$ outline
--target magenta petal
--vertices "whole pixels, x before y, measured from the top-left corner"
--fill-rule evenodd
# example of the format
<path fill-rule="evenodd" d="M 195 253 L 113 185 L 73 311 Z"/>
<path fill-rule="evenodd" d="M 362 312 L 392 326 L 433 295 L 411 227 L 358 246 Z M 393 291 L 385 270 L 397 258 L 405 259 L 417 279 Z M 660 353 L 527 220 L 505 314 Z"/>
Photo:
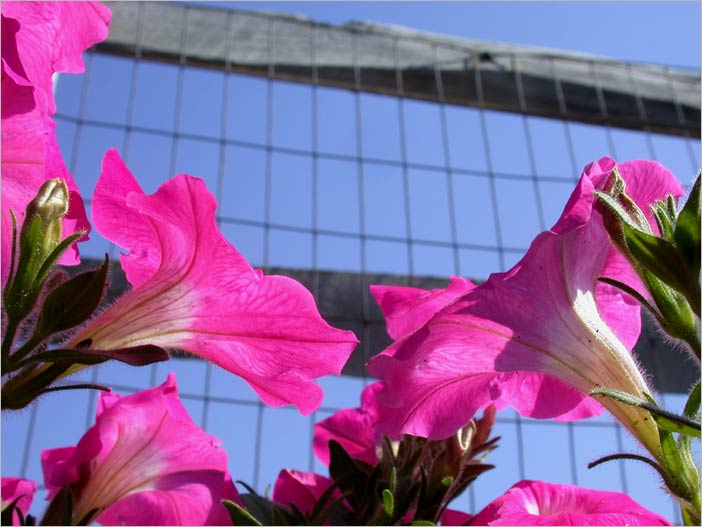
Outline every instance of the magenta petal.
<path fill-rule="evenodd" d="M 439 439 L 453 433 L 486 404 L 495 403 L 498 408 L 509 404 L 528 415 L 539 417 L 578 418 L 600 412 L 600 406 L 585 395 L 600 385 L 642 396 L 650 391 L 629 352 L 639 333 L 639 306 L 625 295 L 597 282 L 602 274 L 628 281 L 634 272 L 618 260 L 598 213 L 593 210 L 593 190 L 604 185 L 606 173 L 589 168 L 583 175 L 556 226 L 536 237 L 525 257 L 508 272 L 494 274 L 483 284 L 469 291 L 437 313 L 417 331 L 400 339 L 369 363 L 368 370 L 386 384 L 379 398 L 388 408 L 380 413 L 378 428 L 391 433 L 413 433 Z M 642 209 L 648 207 L 647 199 L 681 189 L 671 174 L 656 163 L 634 162 L 618 166 Z M 602 403 L 657 456 L 661 453 L 654 427 L 636 410 L 606 400 Z M 648 191 L 644 180 L 653 172 L 659 176 L 655 191 Z M 604 158 L 596 167 L 614 165 Z M 529 376 L 517 377 L 515 372 L 530 372 Z"/>
<path fill-rule="evenodd" d="M 128 279 L 135 288 L 89 324 L 72 342 L 90 338 L 95 349 L 109 349 L 146 344 L 185 349 L 244 378 L 268 405 L 275 406 L 294 404 L 304 415 L 313 412 L 322 401 L 322 391 L 313 381 L 320 376 L 340 373 L 357 341 L 353 333 L 332 328 L 320 316 L 310 293 L 298 282 L 283 276 L 265 276 L 251 266 L 221 234 L 215 220 L 216 201 L 200 179 L 181 174 L 163 184 L 154 195 L 145 195 L 114 149 L 105 155 L 102 173 L 95 190 L 92 209 L 95 226 L 104 236 L 128 250 L 121 260 Z"/>
<path fill-rule="evenodd" d="M 20 478 L 8 477 L 1 478 L 1 490 L 0 488 L 2 507 L 17 500 L 16 506 L 23 515 L 26 516 L 31 506 L 37 487 L 36 482 Z M 12 518 L 12 525 L 20 525 L 19 520 L 19 515 L 15 512 Z"/>
<path fill-rule="evenodd" d="M 461 277 L 452 276 L 448 287 L 444 289 L 436 289 L 428 291 L 410 287 L 374 285 L 370 285 L 371 292 L 380 306 L 386 321 L 388 334 L 394 339 L 398 339 L 412 332 L 423 325 L 438 311 L 442 309 L 476 286 L 470 281 Z"/>
<path fill-rule="evenodd" d="M 331 439 L 337 441 L 351 457 L 361 460 L 371 465 L 378 464 L 376 449 L 379 443 L 379 438 L 374 426 L 378 410 L 377 395 L 382 387 L 382 383 L 374 383 L 363 389 L 361 407 L 343 409 L 326 419 L 316 424 L 314 430 L 313 450 L 318 459 L 326 465 L 329 465 L 330 455 L 328 444 Z"/>
<path fill-rule="evenodd" d="M 459 526 L 466 525 L 472 517 L 471 515 L 463 512 L 451 509 L 446 509 L 442 515 L 440 519 L 440 525 L 445 526 Z"/>
<path fill-rule="evenodd" d="M 227 455 L 220 447 L 220 442 L 194 424 L 178 399 L 175 378 L 172 373 L 162 386 L 119 398 L 108 394 L 101 399 L 95 425 L 87 432 L 75 447 L 55 449 L 42 452 L 42 465 L 50 498 L 63 486 L 71 486 L 74 498 L 74 521 L 78 521 L 94 508 L 99 510 L 98 519 L 101 523 L 138 525 L 154 524 L 204 525 L 208 522 L 216 524 L 227 518 L 221 499 L 236 499 L 236 494 L 227 471 Z"/>
<path fill-rule="evenodd" d="M 310 513 L 323 493 L 330 487 L 333 481 L 328 478 L 315 473 L 283 469 L 280 473 L 275 483 L 272 498 L 273 501 L 287 507 L 292 503 L 303 513 Z M 337 490 L 332 495 L 335 499 L 341 493 Z"/>
<path fill-rule="evenodd" d="M 666 519 L 646 509 L 631 499 L 628 495 L 621 493 L 586 489 L 572 485 L 562 484 L 551 484 L 546 482 L 525 480 L 514 485 L 502 496 L 493 501 L 472 519 L 471 525 L 671 525 Z"/>
<path fill-rule="evenodd" d="M 24 220 L 26 206 L 36 195 L 41 185 L 49 179 L 58 177 L 66 181 L 69 191 L 69 211 L 62 221 L 63 238 L 79 231 L 89 232 L 90 228 L 82 199 L 74 180 L 68 171 L 58 149 L 55 132 L 55 123 L 44 115 L 45 102 L 42 94 L 32 87 L 18 85 L 8 76 L 4 76 L 2 83 L 2 236 L 2 284 L 6 279 L 10 263 L 12 232 L 11 209 L 15 215 L 19 231 Z M 79 263 L 77 246 L 73 244 L 61 258 L 60 263 L 66 265 L 75 265 Z M 86 235 L 81 240 L 88 239 Z"/>
<path fill-rule="evenodd" d="M 55 72 L 80 73 L 86 70 L 82 58 L 82 52 L 94 44 L 106 39 L 111 15 L 109 8 L 97 2 L 2 2 L 2 16 L 19 22 L 18 31 L 13 35 L 15 40 L 11 55 L 7 56 L 3 49 L 3 58 L 7 60 L 8 69 L 14 74 L 23 76 L 33 85 L 38 87 L 47 95 L 49 116 L 55 112 L 52 83 L 52 76 Z M 3 36 L 3 45 L 7 44 Z"/>

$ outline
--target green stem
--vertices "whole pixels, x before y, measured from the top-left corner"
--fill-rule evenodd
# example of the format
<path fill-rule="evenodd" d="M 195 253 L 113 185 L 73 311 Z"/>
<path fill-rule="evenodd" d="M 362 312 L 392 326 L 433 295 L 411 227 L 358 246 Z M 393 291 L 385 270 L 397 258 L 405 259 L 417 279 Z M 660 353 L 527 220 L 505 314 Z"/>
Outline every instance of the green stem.
<path fill-rule="evenodd" d="M 10 355 L 13 342 L 14 342 L 16 333 L 20 324 L 11 317 L 8 317 L 8 324 L 2 342 L 1 352 L 2 356 L 2 367 L 3 375 L 12 371 L 11 366 L 12 361 Z"/>

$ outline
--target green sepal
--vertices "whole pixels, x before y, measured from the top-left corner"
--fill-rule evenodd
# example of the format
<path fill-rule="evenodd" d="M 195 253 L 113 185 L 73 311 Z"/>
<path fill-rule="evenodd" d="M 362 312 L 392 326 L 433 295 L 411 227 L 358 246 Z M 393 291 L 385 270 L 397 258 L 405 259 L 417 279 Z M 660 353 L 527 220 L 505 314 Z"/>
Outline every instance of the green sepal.
<path fill-rule="evenodd" d="M 631 253 L 641 266 L 648 270 L 655 276 L 671 287 L 683 294 L 687 295 L 691 281 L 690 277 L 691 273 L 687 262 L 677 247 L 673 243 L 631 227 L 628 223 L 623 223 L 623 231 L 626 242 Z"/>
<path fill-rule="evenodd" d="M 273 510 L 274 504 L 268 499 L 257 494 L 250 493 L 248 494 L 240 494 L 239 497 L 243 503 L 250 515 L 260 522 L 255 525 L 275 525 L 273 514 Z"/>
<path fill-rule="evenodd" d="M 684 408 L 684 413 L 688 418 L 694 419 L 698 416 L 700 412 L 701 396 L 701 384 L 699 380 L 693 388 L 690 393 Z"/>
<path fill-rule="evenodd" d="M 651 210 L 657 223 L 660 234 L 662 238 L 668 241 L 674 242 L 674 236 L 676 217 L 675 215 L 670 216 L 670 212 L 666 202 L 657 201 L 655 205 L 651 205 Z"/>
<path fill-rule="evenodd" d="M 232 522 L 232 525 L 247 526 L 261 526 L 262 524 L 246 510 L 234 502 L 229 500 L 222 500 L 222 503 L 226 508 Z"/>
<path fill-rule="evenodd" d="M 700 191 L 700 175 L 699 173 L 694 183 L 689 196 L 678 216 L 675 229 L 674 236 L 675 241 L 690 266 L 693 275 L 699 277 L 700 271 L 700 232 L 701 228 Z"/>

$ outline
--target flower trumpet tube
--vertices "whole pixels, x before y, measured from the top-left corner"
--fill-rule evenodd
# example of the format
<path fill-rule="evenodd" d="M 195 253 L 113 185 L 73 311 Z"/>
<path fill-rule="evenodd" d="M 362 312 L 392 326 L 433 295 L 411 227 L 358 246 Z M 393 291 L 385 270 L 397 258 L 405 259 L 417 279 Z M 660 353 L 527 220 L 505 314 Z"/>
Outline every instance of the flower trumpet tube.
<path fill-rule="evenodd" d="M 588 394 L 599 387 L 625 392 L 643 399 L 651 390 L 630 352 L 640 334 L 640 308 L 636 300 L 597 279 L 603 275 L 640 289 L 636 273 L 611 243 L 598 212 L 594 208 L 594 190 L 603 188 L 616 163 L 609 157 L 588 165 L 554 228 L 538 235 L 524 257 L 509 272 L 492 274 L 488 280 L 448 304 L 417 329 L 399 339 L 369 363 L 369 371 L 385 383 L 379 398 L 386 408 L 378 423 L 379 430 L 394 433 L 410 433 L 434 438 L 447 437 L 466 423 L 478 408 L 493 402 L 509 402 L 521 413 L 534 417 L 584 417 L 568 415 L 579 404 L 595 404 Z M 634 161 L 617 166 L 631 196 L 642 209 L 669 194 L 680 196 L 683 190 L 678 180 L 660 164 L 649 161 Z M 660 462 L 662 455 L 658 430 L 647 411 L 605 397 L 600 401 Z"/>
<path fill-rule="evenodd" d="M 121 256 L 121 263 L 133 288 L 74 336 L 68 347 L 87 343 L 95 349 L 116 349 L 148 344 L 189 351 L 243 378 L 269 406 L 280 406 L 292 403 L 305 415 L 314 411 L 322 401 L 322 391 L 313 379 L 330 374 L 339 374 L 357 342 L 353 333 L 330 327 L 318 313 L 312 295 L 298 282 L 283 276 L 267 276 L 252 267 L 221 234 L 215 220 L 216 201 L 200 179 L 181 174 L 163 184 L 153 196 L 144 193 L 115 150 L 106 153 L 92 205 L 94 223 L 99 233 L 129 251 Z"/>

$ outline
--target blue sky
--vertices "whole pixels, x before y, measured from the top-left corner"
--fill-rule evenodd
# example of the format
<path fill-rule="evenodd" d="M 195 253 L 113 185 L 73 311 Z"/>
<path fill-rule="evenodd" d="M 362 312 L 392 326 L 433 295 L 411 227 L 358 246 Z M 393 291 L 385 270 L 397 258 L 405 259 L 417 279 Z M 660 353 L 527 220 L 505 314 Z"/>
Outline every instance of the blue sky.
<path fill-rule="evenodd" d="M 656 156 L 688 184 L 699 165 L 699 143 L 665 136 L 516 116 L 487 110 L 484 131 L 478 110 L 323 88 L 231 75 L 188 68 L 181 74 L 178 67 L 96 55 L 88 59 L 89 76 L 61 76 L 57 89 L 57 131 L 62 152 L 85 196 L 92 193 L 103 152 L 117 146 L 147 193 L 178 171 L 200 176 L 219 197 L 223 233 L 255 265 L 444 276 L 456 273 L 479 279 L 514 265 L 535 235 L 556 221 L 581 167 L 615 149 L 619 160 Z M 315 20 L 337 24 L 353 20 L 373 20 L 451 35 L 592 53 L 622 60 L 700 67 L 700 4 L 696 2 L 468 2 L 464 3 L 324 2 L 234 2 L 236 8 L 301 14 Z M 310 453 L 313 423 L 339 408 L 357 405 L 364 379 L 332 378 L 322 380 L 326 395 L 322 410 L 305 419 L 291 409 L 264 409 L 250 389 L 234 376 L 201 362 L 175 360 L 141 370 L 111 365 L 82 374 L 81 379 L 106 383 L 125 393 L 163 382 L 168 371 L 176 371 L 186 406 L 195 420 L 225 443 L 233 476 L 265 490 L 282 467 L 325 471 Z M 659 490 L 655 475 L 646 466 L 611 464 L 587 471 L 586 462 L 621 449 L 637 448 L 604 417 L 575 425 L 527 421 L 508 411 L 498 416 L 497 434 L 503 435 L 502 446 L 492 456 L 499 468 L 481 477 L 459 508 L 476 511 L 522 477 L 630 492 L 638 501 L 674 520 L 674 508 Z M 2 474 L 42 479 L 38 459 L 40 449 L 73 445 L 93 421 L 95 400 L 84 392 L 49 396 L 17 415 L 3 415 Z M 87 257 L 118 252 L 95 232 L 82 251 Z M 496 202 L 489 200 L 488 156 L 496 173 Z M 531 140 L 537 174 L 545 178 L 533 184 L 526 139 Z M 218 141 L 223 115 L 228 119 L 224 146 Z M 665 401 L 674 409 L 681 404 L 680 396 L 668 396 Z M 361 144 L 357 144 L 356 109 L 360 109 Z M 456 229 L 454 240 L 448 203 L 453 205 Z M 317 135 L 309 114 L 316 103 Z M 567 133 L 573 138 L 573 158 L 568 154 Z M 309 152 L 315 141 L 321 154 L 317 159 Z M 367 237 L 365 251 L 361 251 L 361 225 Z M 204 405 L 202 393 L 220 399 Z M 183 111 L 173 111 L 179 93 Z M 267 205 L 265 178 L 271 178 Z M 270 145 L 266 133 L 272 111 Z M 125 133 L 128 124 L 142 129 Z M 360 172 L 355 155 L 364 158 Z M 175 129 L 184 136 L 174 141 Z M 442 139 L 444 122 L 448 144 Z M 578 462 L 571 464 L 571 448 Z M 43 508 L 39 498 L 33 510 Z"/>

